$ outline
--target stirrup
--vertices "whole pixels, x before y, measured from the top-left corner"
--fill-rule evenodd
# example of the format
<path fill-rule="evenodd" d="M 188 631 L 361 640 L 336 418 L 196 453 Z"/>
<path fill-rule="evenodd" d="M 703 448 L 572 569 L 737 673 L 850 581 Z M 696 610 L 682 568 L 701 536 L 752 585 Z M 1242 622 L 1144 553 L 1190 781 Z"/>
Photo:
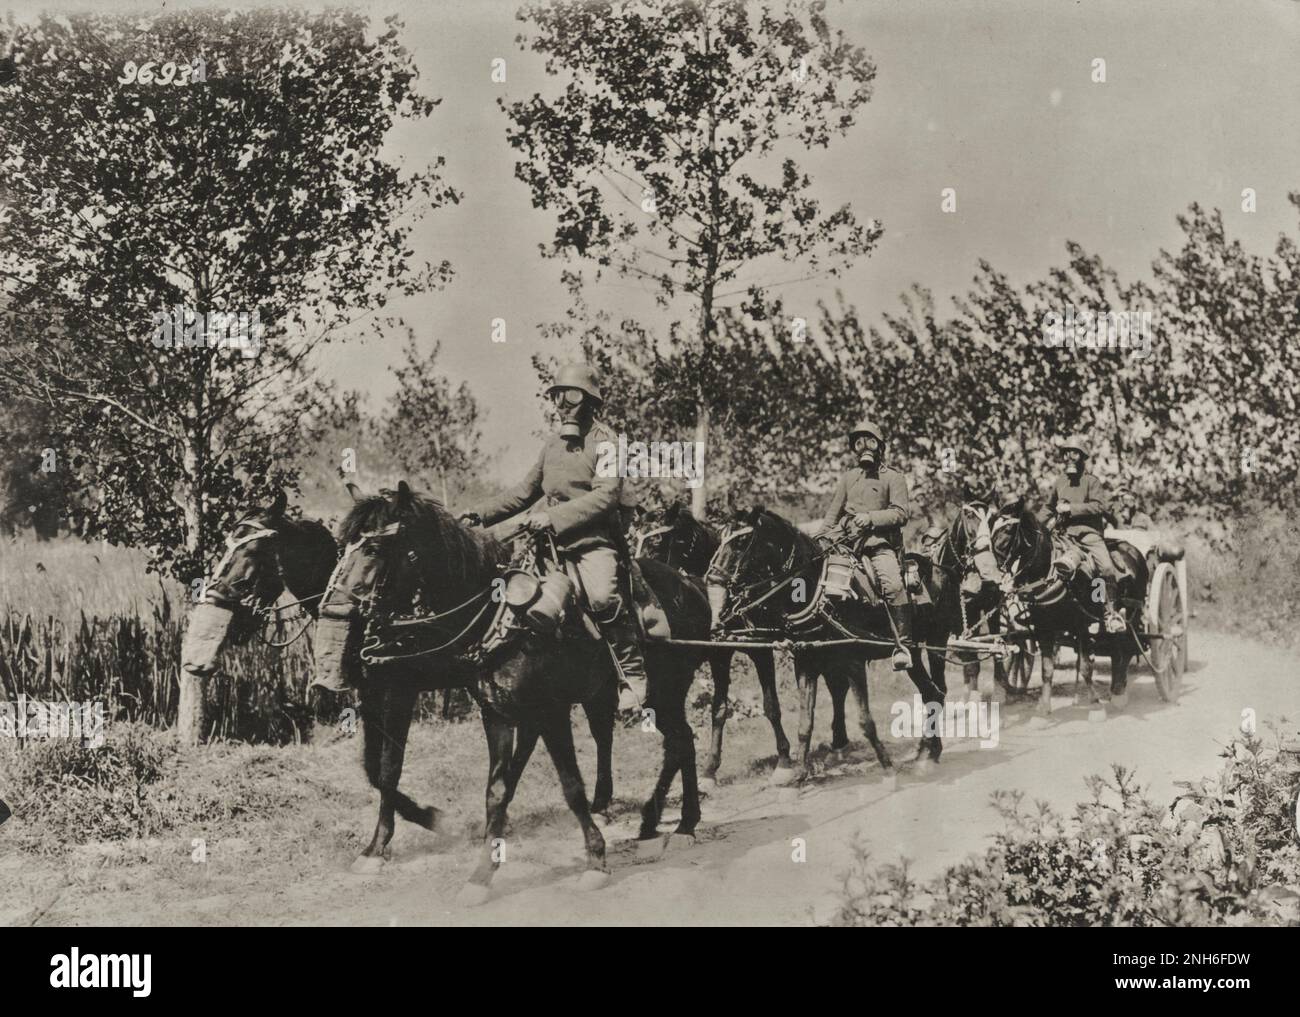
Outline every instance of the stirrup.
<path fill-rule="evenodd" d="M 906 647 L 899 645 L 895 650 L 891 658 L 894 671 L 906 670 L 910 668 L 912 664 L 912 656 L 910 651 Z"/>

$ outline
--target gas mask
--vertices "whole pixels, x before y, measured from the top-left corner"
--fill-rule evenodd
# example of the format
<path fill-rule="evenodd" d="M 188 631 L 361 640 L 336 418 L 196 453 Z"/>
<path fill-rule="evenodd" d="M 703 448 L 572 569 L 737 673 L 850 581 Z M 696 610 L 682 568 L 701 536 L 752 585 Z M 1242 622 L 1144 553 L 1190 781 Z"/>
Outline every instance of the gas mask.
<path fill-rule="evenodd" d="M 1072 476 L 1081 476 L 1083 471 L 1083 456 L 1079 452 L 1072 450 L 1066 450 L 1063 455 L 1062 464 L 1065 473 Z"/>
<path fill-rule="evenodd" d="M 560 419 L 560 436 L 567 440 L 580 440 L 585 414 L 585 393 L 576 388 L 557 388 L 551 392 L 552 402 Z"/>
<path fill-rule="evenodd" d="M 859 435 L 854 442 L 854 450 L 857 454 L 859 465 L 867 470 L 878 466 L 882 456 L 882 444 L 879 439 L 872 435 Z"/>

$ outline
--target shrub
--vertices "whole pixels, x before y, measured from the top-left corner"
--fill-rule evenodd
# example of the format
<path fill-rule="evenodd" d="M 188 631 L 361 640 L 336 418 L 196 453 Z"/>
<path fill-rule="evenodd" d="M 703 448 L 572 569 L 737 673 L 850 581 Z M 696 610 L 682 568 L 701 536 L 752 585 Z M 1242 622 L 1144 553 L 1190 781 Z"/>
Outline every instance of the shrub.
<path fill-rule="evenodd" d="M 993 803 L 1005 822 L 992 847 L 922 885 L 912 878 L 907 862 L 875 868 L 861 845 L 853 868 L 847 876 L 835 925 L 1090 926 L 1244 925 L 1249 924 L 1300 925 L 1300 852 L 1294 836 L 1294 804 L 1300 789 L 1300 770 L 1289 753 L 1266 749 L 1260 738 L 1242 735 L 1224 750 L 1226 762 L 1218 776 L 1191 784 L 1168 809 L 1156 809 L 1139 790 L 1132 773 L 1115 765 L 1109 778 L 1094 776 L 1087 783 L 1092 798 L 1078 806 L 1069 821 L 1043 803 L 1027 809 L 1021 792 L 995 793 Z"/>

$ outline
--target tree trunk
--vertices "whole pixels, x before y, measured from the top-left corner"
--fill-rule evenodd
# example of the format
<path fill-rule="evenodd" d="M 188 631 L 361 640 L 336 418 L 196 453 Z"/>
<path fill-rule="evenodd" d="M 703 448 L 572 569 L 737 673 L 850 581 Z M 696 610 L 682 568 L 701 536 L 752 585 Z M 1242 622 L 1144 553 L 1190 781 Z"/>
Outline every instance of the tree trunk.
<path fill-rule="evenodd" d="M 708 479 L 707 458 L 697 463 L 700 473 L 701 483 L 692 491 L 691 504 L 692 515 L 703 524 L 706 520 Z M 710 424 L 710 410 L 707 402 L 702 399 L 697 403 L 694 439 L 697 443 L 696 448 L 708 449 L 708 443 Z"/>
<path fill-rule="evenodd" d="M 179 674 L 180 693 L 176 725 L 177 736 L 182 746 L 196 746 L 201 743 L 205 727 L 204 705 L 205 701 L 205 679 L 181 667 Z"/>
<path fill-rule="evenodd" d="M 183 466 L 185 473 L 185 490 L 182 495 L 186 550 L 199 561 L 203 552 L 202 527 L 202 487 L 200 473 L 201 458 L 197 439 L 187 440 L 183 455 Z M 182 745 L 197 745 L 201 742 L 205 728 L 205 679 L 188 671 L 182 665 L 178 675 L 180 689 L 176 731 Z M 191 596 L 190 613 L 194 607 L 191 590 L 186 593 Z"/>

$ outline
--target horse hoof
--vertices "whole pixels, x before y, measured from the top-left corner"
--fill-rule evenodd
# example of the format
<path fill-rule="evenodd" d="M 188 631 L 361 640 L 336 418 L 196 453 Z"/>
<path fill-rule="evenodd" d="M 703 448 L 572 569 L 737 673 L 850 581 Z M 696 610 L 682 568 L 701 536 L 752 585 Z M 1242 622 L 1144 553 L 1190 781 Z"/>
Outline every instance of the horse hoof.
<path fill-rule="evenodd" d="M 1097 723 L 1104 722 L 1106 718 L 1106 711 L 1104 707 L 1099 704 L 1094 704 L 1090 710 L 1088 716 L 1088 720 L 1093 723 Z"/>
<path fill-rule="evenodd" d="M 881 782 L 883 788 L 887 791 L 896 791 L 898 788 L 898 775 L 894 772 L 890 772 L 883 775 Z"/>
<path fill-rule="evenodd" d="M 385 864 L 384 858 L 379 855 L 361 855 L 356 858 L 350 867 L 351 873 L 359 875 L 370 875 L 379 872 Z"/>
<path fill-rule="evenodd" d="M 696 843 L 696 838 L 693 834 L 677 833 L 673 833 L 667 839 L 665 843 L 665 851 L 671 853 L 678 852 L 693 847 Z"/>
<path fill-rule="evenodd" d="M 456 897 L 457 904 L 463 907 L 475 907 L 483 905 L 490 899 L 490 887 L 486 885 L 470 882 L 462 886 Z"/>
<path fill-rule="evenodd" d="M 769 782 L 773 786 L 779 787 L 787 785 L 793 782 L 795 778 L 795 770 L 791 767 L 782 767 L 778 766 L 772 773 Z"/>
<path fill-rule="evenodd" d="M 657 834 L 650 838 L 639 840 L 637 844 L 637 853 L 639 858 L 658 858 L 664 853 L 667 838 Z"/>
<path fill-rule="evenodd" d="M 1126 709 L 1128 701 L 1128 695 L 1126 691 L 1122 693 L 1113 694 L 1111 698 L 1111 705 L 1117 712 L 1121 712 Z"/>
<path fill-rule="evenodd" d="M 589 868 L 580 876 L 577 885 L 577 889 L 582 892 L 589 892 L 603 888 L 609 881 L 609 872 Z"/>

